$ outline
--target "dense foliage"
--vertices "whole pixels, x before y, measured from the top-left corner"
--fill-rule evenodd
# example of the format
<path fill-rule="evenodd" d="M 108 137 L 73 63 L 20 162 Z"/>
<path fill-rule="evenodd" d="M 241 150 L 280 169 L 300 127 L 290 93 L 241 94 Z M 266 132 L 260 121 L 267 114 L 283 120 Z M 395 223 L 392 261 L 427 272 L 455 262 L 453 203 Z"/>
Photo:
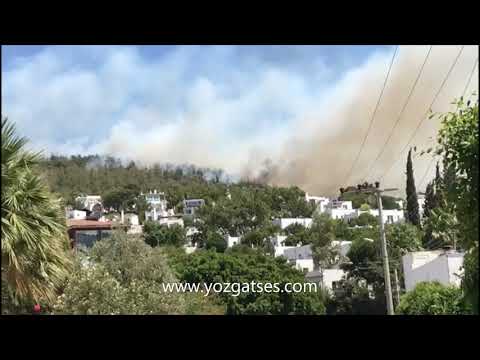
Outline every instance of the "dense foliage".
<path fill-rule="evenodd" d="M 156 222 L 148 221 L 144 225 L 143 232 L 144 230 L 144 236 L 146 243 L 153 247 L 158 246 L 166 245 L 181 246 L 186 243 L 186 232 L 184 228 L 179 225 L 174 225 L 169 227 L 162 225 Z"/>
<path fill-rule="evenodd" d="M 478 100 L 474 103 L 464 103 L 463 99 L 457 102 L 457 109 L 442 116 L 442 125 L 438 138 L 439 148 L 436 150 L 444 156 L 444 167 L 447 171 L 444 177 L 446 198 L 446 202 L 450 204 L 450 208 L 458 222 L 458 233 L 459 245 L 468 252 L 465 257 L 465 278 L 463 282 L 463 287 L 466 298 L 472 306 L 474 312 L 478 314 L 478 271 L 479 221 L 478 182 L 479 172 L 479 133 Z"/>
<path fill-rule="evenodd" d="M 402 296 L 400 303 L 396 310 L 397 314 L 402 315 L 459 315 L 469 313 L 463 302 L 463 295 L 461 290 L 452 286 L 445 286 L 437 282 L 423 282 L 416 285 L 414 289 Z"/>
<path fill-rule="evenodd" d="M 97 242 L 91 250 L 84 254 L 79 254 L 74 271 L 57 303 L 54 308 L 54 314 L 177 314 L 208 313 L 221 314 L 225 311 L 222 306 L 203 298 L 200 294 L 163 291 L 162 283 L 172 283 L 179 282 L 170 266 L 162 248 L 152 248 L 138 238 L 128 238 L 124 232 L 118 232 L 108 239 Z"/>
<path fill-rule="evenodd" d="M 282 258 L 276 258 L 265 255 L 259 251 L 241 245 L 230 249 L 225 254 L 212 251 L 201 250 L 192 254 L 177 258 L 183 262 L 176 267 L 181 280 L 190 283 L 238 283 L 242 284 L 254 282 L 259 283 L 279 283 L 281 288 L 287 282 L 296 283 L 294 282 L 304 283 L 305 279 L 303 273 L 293 268 Z M 255 292 L 241 292 L 236 297 L 234 292 L 218 294 L 222 301 L 227 307 L 227 314 L 324 314 L 325 308 L 320 293 L 312 292 L 291 293 Z"/>

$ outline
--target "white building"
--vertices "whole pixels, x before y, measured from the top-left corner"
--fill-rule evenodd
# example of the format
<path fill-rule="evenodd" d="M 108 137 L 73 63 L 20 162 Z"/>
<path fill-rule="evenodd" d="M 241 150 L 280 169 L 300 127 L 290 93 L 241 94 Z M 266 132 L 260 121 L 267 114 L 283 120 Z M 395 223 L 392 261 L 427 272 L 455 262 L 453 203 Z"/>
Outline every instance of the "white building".
<path fill-rule="evenodd" d="M 420 282 L 424 282 L 437 281 L 445 285 L 451 285 L 460 286 L 464 254 L 454 251 L 437 250 L 433 251 L 425 251 L 408 253 L 402 257 L 405 282 L 405 287 L 407 291 L 411 290 Z"/>
<path fill-rule="evenodd" d="M 166 225 L 164 226 L 171 227 L 177 225 L 183 227 L 184 227 L 184 221 L 182 217 L 178 216 L 168 216 L 164 217 L 158 217 L 158 218 L 157 222 L 161 225 Z"/>
<path fill-rule="evenodd" d="M 348 201 L 333 200 L 325 205 L 322 212 L 329 214 L 331 218 L 336 219 L 344 219 L 351 215 L 355 213 L 356 209 L 353 209 L 352 202 Z"/>
<path fill-rule="evenodd" d="M 351 241 L 339 240 L 335 240 L 333 241 L 332 242 L 332 246 L 337 247 L 338 247 L 339 252 L 341 257 L 346 257 L 349 250 L 350 250 L 352 242 Z"/>
<path fill-rule="evenodd" d="M 239 245 L 241 242 L 241 238 L 239 237 L 233 237 L 229 235 L 226 235 L 225 239 L 227 243 L 227 247 L 229 248 L 235 245 Z"/>
<path fill-rule="evenodd" d="M 341 282 L 344 278 L 345 272 L 340 269 L 324 269 L 322 270 L 315 270 L 310 272 L 306 274 L 307 281 L 318 283 L 322 285 L 325 288 L 331 291 L 335 290 L 337 284 Z"/>
<path fill-rule="evenodd" d="M 384 224 L 391 224 L 400 222 L 404 221 L 404 210 L 398 210 L 394 209 L 388 210 L 382 209 L 383 221 Z M 344 220 L 350 220 L 359 217 L 363 213 L 369 213 L 373 216 L 378 217 L 379 213 L 378 209 L 371 209 L 366 211 L 362 211 L 356 208 L 354 211 L 348 214 L 343 217 Z"/>
<path fill-rule="evenodd" d="M 314 196 L 310 196 L 307 192 L 305 196 L 305 201 L 310 204 L 316 206 L 319 212 L 322 213 L 324 212 L 326 207 L 329 203 L 330 199 L 326 197 Z"/>
<path fill-rule="evenodd" d="M 183 201 L 184 209 L 184 214 L 188 216 L 193 216 L 197 210 L 201 207 L 205 205 L 205 201 L 202 199 L 188 199 Z"/>
<path fill-rule="evenodd" d="M 87 214 L 86 211 L 81 210 L 77 210 L 73 209 L 74 210 L 66 210 L 66 218 L 68 219 L 72 219 L 79 220 L 86 219 Z"/>
<path fill-rule="evenodd" d="M 296 246 L 290 246 L 278 245 L 274 245 L 274 256 L 276 257 L 285 255 L 284 254 L 285 250 L 294 248 Z"/>
<path fill-rule="evenodd" d="M 156 221 L 161 225 L 165 225 L 169 227 L 175 225 L 184 226 L 184 222 L 181 215 L 175 215 L 174 210 L 172 209 L 168 209 L 168 204 L 164 192 L 159 192 L 155 189 L 154 191 L 147 194 L 145 194 L 145 198 L 151 209 L 145 212 L 145 219 L 148 221 Z"/>
<path fill-rule="evenodd" d="M 167 209 L 167 201 L 165 195 L 165 193 L 161 192 L 157 192 L 156 188 L 152 193 L 151 191 L 147 194 L 145 194 L 145 198 L 147 203 L 153 208 L 155 208 L 158 210 L 162 210 L 166 211 Z"/>
<path fill-rule="evenodd" d="M 279 226 L 282 230 L 289 226 L 290 225 L 295 224 L 299 224 L 307 228 L 311 226 L 312 222 L 312 218 L 277 218 L 272 221 L 274 225 L 275 225 Z"/>
<path fill-rule="evenodd" d="M 78 210 L 85 210 L 92 211 L 94 206 L 99 203 L 101 207 L 102 205 L 102 201 L 101 196 L 97 195 L 86 195 L 84 196 L 79 196 L 75 198 L 75 202 L 80 209 Z"/>
<path fill-rule="evenodd" d="M 272 246 L 283 246 L 287 237 L 286 235 L 281 235 L 277 234 L 270 238 L 270 242 L 274 245 Z"/>
<path fill-rule="evenodd" d="M 284 252 L 283 256 L 287 258 L 288 260 L 307 259 L 312 259 L 312 249 L 310 244 L 307 245 L 291 247 L 290 249 L 286 249 Z"/>

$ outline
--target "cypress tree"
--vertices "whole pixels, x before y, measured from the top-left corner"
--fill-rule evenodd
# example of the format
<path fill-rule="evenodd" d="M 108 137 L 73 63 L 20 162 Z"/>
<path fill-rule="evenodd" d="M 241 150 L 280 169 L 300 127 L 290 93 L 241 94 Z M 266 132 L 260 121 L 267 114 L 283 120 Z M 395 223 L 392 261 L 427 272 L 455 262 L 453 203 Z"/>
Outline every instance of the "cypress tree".
<path fill-rule="evenodd" d="M 418 199 L 415 184 L 411 154 L 411 148 L 408 153 L 407 164 L 407 176 L 406 187 L 407 207 L 406 220 L 412 224 L 420 227 L 420 221 Z"/>
<path fill-rule="evenodd" d="M 434 181 L 427 183 L 425 197 L 425 199 L 423 217 L 426 219 L 430 217 L 432 210 L 436 208 L 437 205 L 436 200 L 434 186 Z"/>
<path fill-rule="evenodd" d="M 434 186 L 435 196 L 435 201 L 437 205 L 437 206 L 441 206 L 443 203 L 443 198 L 444 182 L 440 173 L 439 164 L 437 161 L 436 168 L 436 174 L 434 182 L 435 182 L 435 188 Z"/>

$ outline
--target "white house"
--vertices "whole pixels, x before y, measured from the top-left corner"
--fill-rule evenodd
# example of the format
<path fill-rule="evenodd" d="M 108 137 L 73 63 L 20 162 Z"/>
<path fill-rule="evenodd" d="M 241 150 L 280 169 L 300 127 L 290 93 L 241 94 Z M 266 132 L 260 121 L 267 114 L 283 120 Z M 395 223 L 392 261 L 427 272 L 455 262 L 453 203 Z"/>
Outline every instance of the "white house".
<path fill-rule="evenodd" d="M 167 216 L 165 217 L 159 216 L 157 221 L 160 225 L 164 225 L 168 227 L 170 227 L 176 225 L 183 227 L 184 227 L 184 221 L 182 217 L 178 216 Z"/>
<path fill-rule="evenodd" d="M 284 235 L 277 234 L 270 238 L 270 242 L 274 245 L 272 246 L 283 246 L 287 237 L 288 236 Z"/>
<path fill-rule="evenodd" d="M 326 197 L 316 196 L 310 196 L 307 192 L 305 195 L 305 201 L 310 204 L 316 206 L 319 212 L 322 213 L 325 211 L 325 207 L 329 204 L 330 200 L 330 199 Z"/>
<path fill-rule="evenodd" d="M 394 209 L 388 210 L 382 209 L 383 221 L 384 224 L 391 224 L 400 222 L 404 221 L 404 210 L 398 210 Z M 359 217 L 363 213 L 369 213 L 373 216 L 378 217 L 379 213 L 378 209 L 371 209 L 366 211 L 362 211 L 359 209 L 357 209 L 352 212 L 348 214 L 343 217 L 344 220 L 350 220 Z"/>
<path fill-rule="evenodd" d="M 405 281 L 405 287 L 407 291 L 412 290 L 418 282 L 431 281 L 437 281 L 445 285 L 451 285 L 460 286 L 464 254 L 455 251 L 445 250 L 436 250 L 432 251 L 425 251 L 408 253 L 402 257 L 403 268 Z"/>
<path fill-rule="evenodd" d="M 275 245 L 274 245 L 274 251 L 275 249 L 274 256 L 276 257 L 285 255 L 284 254 L 285 250 L 294 248 L 294 246 Z"/>
<path fill-rule="evenodd" d="M 77 210 L 73 209 L 74 210 L 66 210 L 66 218 L 68 219 L 72 219 L 79 220 L 86 219 L 87 214 L 86 211 L 81 210 Z"/>
<path fill-rule="evenodd" d="M 277 218 L 272 221 L 274 225 L 275 225 L 279 226 L 282 230 L 289 226 L 290 225 L 295 224 L 299 224 L 307 228 L 311 226 L 312 222 L 312 218 Z"/>
<path fill-rule="evenodd" d="M 102 205 L 102 201 L 101 196 L 97 195 L 87 195 L 83 196 L 79 196 L 75 198 L 75 201 L 81 209 L 78 210 L 85 210 L 92 211 L 94 206 L 98 204 Z"/>
<path fill-rule="evenodd" d="M 323 212 L 328 214 L 334 219 L 344 219 L 353 214 L 357 211 L 354 209 L 351 201 L 350 201 L 331 200 L 324 208 Z"/>
<path fill-rule="evenodd" d="M 187 199 L 183 201 L 184 209 L 184 215 L 191 216 L 195 215 L 196 210 L 205 205 L 205 201 L 202 199 Z"/>
<path fill-rule="evenodd" d="M 346 273 L 340 269 L 325 269 L 321 270 L 317 270 L 311 271 L 306 274 L 306 280 L 312 282 L 319 283 L 325 288 L 331 291 L 335 290 L 336 284 L 342 281 Z"/>
<path fill-rule="evenodd" d="M 335 240 L 333 241 L 332 242 L 332 246 L 337 247 L 338 247 L 339 251 L 341 257 L 346 257 L 348 252 L 350 249 L 352 243 L 351 241 L 339 240 Z"/>
<path fill-rule="evenodd" d="M 287 258 L 288 260 L 307 259 L 312 259 L 312 249 L 310 244 L 302 246 L 296 246 L 285 250 L 283 256 Z"/>
<path fill-rule="evenodd" d="M 229 235 L 227 235 L 226 234 L 225 239 L 227 243 L 227 247 L 229 248 L 235 245 L 239 245 L 241 242 L 241 238 L 239 237 L 233 237 Z"/>
<path fill-rule="evenodd" d="M 154 191 L 149 193 L 145 195 L 146 202 L 150 205 L 150 210 L 145 211 L 145 219 L 151 221 L 156 221 L 161 225 L 165 225 L 169 227 L 175 225 L 184 226 L 184 222 L 181 215 L 176 215 L 173 209 L 168 209 L 168 204 L 164 192 L 159 192 L 155 189 Z"/>

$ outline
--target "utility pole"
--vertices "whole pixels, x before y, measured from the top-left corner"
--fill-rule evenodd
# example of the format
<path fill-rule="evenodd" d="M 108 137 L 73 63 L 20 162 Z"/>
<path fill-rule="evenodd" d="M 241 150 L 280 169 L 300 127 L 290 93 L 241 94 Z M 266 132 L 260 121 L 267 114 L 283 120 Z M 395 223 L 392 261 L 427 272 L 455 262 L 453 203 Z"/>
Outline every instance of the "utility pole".
<path fill-rule="evenodd" d="M 377 199 L 379 214 L 380 237 L 381 243 L 382 261 L 383 259 L 384 274 L 385 290 L 387 306 L 387 311 L 388 315 L 394 315 L 394 311 L 392 293 L 390 275 L 389 267 L 389 263 L 385 233 L 382 210 L 381 189 L 380 191 L 377 187 L 375 193 Z"/>
<path fill-rule="evenodd" d="M 357 185 L 357 191 L 351 191 L 345 192 L 343 188 L 339 189 L 341 193 L 356 192 L 370 193 L 374 193 L 376 197 L 378 206 L 379 214 L 380 237 L 381 245 L 381 252 L 384 271 L 385 295 L 386 296 L 387 312 L 388 315 L 394 315 L 394 310 L 392 292 L 390 274 L 389 267 L 389 263 L 385 233 L 384 225 L 383 221 L 381 193 L 388 191 L 395 191 L 399 189 L 380 189 L 380 183 L 375 181 L 375 188 L 372 184 L 365 183 L 362 185 Z"/>
<path fill-rule="evenodd" d="M 396 292 L 395 290 L 396 296 L 397 307 L 400 302 L 400 289 L 398 275 L 397 269 L 395 266 L 394 273 L 395 280 L 395 284 Z"/>

